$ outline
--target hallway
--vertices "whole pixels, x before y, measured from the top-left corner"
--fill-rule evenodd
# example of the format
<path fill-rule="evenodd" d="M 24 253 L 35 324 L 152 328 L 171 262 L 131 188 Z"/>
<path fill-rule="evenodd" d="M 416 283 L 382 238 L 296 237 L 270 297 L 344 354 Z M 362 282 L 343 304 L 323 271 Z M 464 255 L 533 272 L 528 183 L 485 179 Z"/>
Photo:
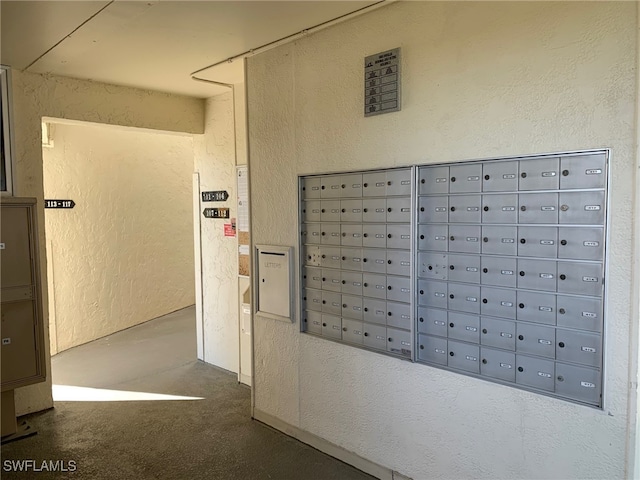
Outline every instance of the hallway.
<path fill-rule="evenodd" d="M 250 389 L 237 383 L 237 376 L 195 360 L 195 308 L 190 307 L 93 342 L 66 351 L 52 358 L 55 409 L 27 416 L 29 423 L 38 431 L 37 435 L 2 446 L 2 478 L 31 478 L 34 472 L 10 472 L 6 460 L 34 460 L 36 468 L 40 468 L 43 461 L 63 461 L 66 468 L 75 462 L 76 472 L 38 472 L 38 478 L 120 479 L 140 478 L 169 479 L 364 479 L 372 477 L 255 421 L 250 418 Z M 146 393 L 194 398 L 189 400 L 154 400 Z M 104 401 L 115 396 L 119 398 L 139 398 L 131 401 Z M 79 399 L 83 401 L 68 401 L 71 395 Z"/>

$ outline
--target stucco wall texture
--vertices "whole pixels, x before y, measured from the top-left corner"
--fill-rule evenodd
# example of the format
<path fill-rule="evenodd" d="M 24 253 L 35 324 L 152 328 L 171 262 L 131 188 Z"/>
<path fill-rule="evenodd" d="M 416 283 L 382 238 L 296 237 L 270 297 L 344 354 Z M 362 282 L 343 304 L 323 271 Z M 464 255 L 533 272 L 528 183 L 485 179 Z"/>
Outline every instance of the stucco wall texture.
<path fill-rule="evenodd" d="M 45 198 L 74 200 L 77 204 L 72 210 L 45 209 L 45 232 L 47 240 L 51 350 L 53 354 L 194 304 L 192 193 L 193 147 L 191 135 L 164 134 L 143 130 L 91 124 L 75 125 L 57 123 L 52 126 L 53 148 L 43 149 Z"/>
<path fill-rule="evenodd" d="M 253 243 L 298 245 L 297 175 L 592 148 L 611 147 L 611 235 L 607 281 L 605 411 L 601 411 L 299 334 L 299 319 L 293 324 L 255 317 L 255 408 L 413 479 L 447 478 L 623 478 L 631 474 L 634 453 L 636 392 L 633 374 L 638 348 L 630 301 L 639 281 L 631 276 L 632 234 L 634 171 L 637 167 L 636 138 L 637 3 L 633 2 L 439 2 L 399 2 L 248 59 L 248 103 Z M 363 119 L 362 67 L 364 56 L 396 47 L 402 47 L 402 111 Z"/>

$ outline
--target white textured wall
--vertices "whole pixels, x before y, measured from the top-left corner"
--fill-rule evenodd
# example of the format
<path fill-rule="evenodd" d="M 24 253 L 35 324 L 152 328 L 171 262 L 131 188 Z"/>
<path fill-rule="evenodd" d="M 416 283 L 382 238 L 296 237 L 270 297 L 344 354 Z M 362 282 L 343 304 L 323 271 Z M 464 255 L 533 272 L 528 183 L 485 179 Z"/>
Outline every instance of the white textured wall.
<path fill-rule="evenodd" d="M 54 147 L 43 149 L 45 198 L 75 200 L 76 206 L 71 210 L 45 209 L 49 290 L 51 350 L 53 354 L 194 304 L 192 195 L 193 147 L 191 135 L 164 134 L 143 130 L 90 124 L 76 125 L 57 123 L 52 127 Z"/>
<path fill-rule="evenodd" d="M 608 281 L 605 412 L 299 334 L 299 323 L 288 324 L 259 317 L 255 318 L 255 408 L 412 478 L 624 478 L 632 464 L 635 419 L 627 409 L 637 398 L 629 383 L 637 356 L 637 338 L 632 336 L 631 296 L 639 280 L 630 281 L 631 271 L 633 205 L 633 173 L 638 164 L 635 149 L 637 42 L 636 2 L 551 3 L 547 2 L 400 2 L 248 59 L 248 104 L 253 242 L 297 245 L 296 175 L 305 174 L 612 146 L 611 235 Z M 362 66 L 364 56 L 395 47 L 403 48 L 402 112 L 363 119 Z"/>
<path fill-rule="evenodd" d="M 43 310 L 45 322 L 45 339 L 46 357 L 49 357 L 47 279 L 44 227 L 43 190 L 43 171 L 41 137 L 41 119 L 46 116 L 67 119 L 179 132 L 200 133 L 204 131 L 204 102 L 199 99 L 150 91 L 54 76 L 12 71 L 15 143 L 14 195 L 36 197 L 39 203 L 38 212 L 38 225 L 40 241 L 41 278 L 43 290 Z M 46 382 L 16 390 L 16 409 L 18 415 L 52 407 L 51 380 L 50 375 Z M 48 359 L 46 367 L 50 373 L 50 363 Z"/>

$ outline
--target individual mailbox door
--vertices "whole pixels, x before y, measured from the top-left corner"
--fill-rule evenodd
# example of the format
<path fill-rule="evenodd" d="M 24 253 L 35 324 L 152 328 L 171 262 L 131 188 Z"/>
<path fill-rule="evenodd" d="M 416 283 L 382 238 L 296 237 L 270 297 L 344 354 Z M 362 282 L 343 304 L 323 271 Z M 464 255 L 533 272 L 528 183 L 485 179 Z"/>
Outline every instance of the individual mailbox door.
<path fill-rule="evenodd" d="M 341 277 L 341 292 L 344 294 L 357 295 L 362 296 L 362 274 L 358 272 L 342 271 L 340 275 Z"/>
<path fill-rule="evenodd" d="M 409 330 L 411 330 L 411 308 L 409 304 L 387 301 L 387 326 Z"/>
<path fill-rule="evenodd" d="M 598 263 L 586 263 L 558 262 L 558 292 L 563 293 L 579 294 L 593 296 L 602 296 L 602 264 Z"/>
<path fill-rule="evenodd" d="M 320 177 L 309 177 L 302 180 L 302 187 L 303 199 L 317 199 L 321 198 L 321 186 Z"/>
<path fill-rule="evenodd" d="M 518 220 L 518 196 L 515 194 L 497 194 L 493 195 L 483 195 L 482 200 L 482 223 L 500 223 L 515 224 Z"/>
<path fill-rule="evenodd" d="M 342 295 L 342 317 L 360 320 L 364 319 L 363 318 L 363 304 L 362 297 L 355 296 L 351 295 Z"/>
<path fill-rule="evenodd" d="M 480 287 L 476 286 L 450 283 L 448 289 L 448 308 L 451 310 L 479 314 L 480 312 Z"/>
<path fill-rule="evenodd" d="M 599 405 L 601 400 L 601 375 L 599 371 L 595 369 L 557 363 L 556 370 L 555 393 L 579 401 L 595 405 Z"/>
<path fill-rule="evenodd" d="M 447 337 L 448 321 L 447 310 L 442 310 L 424 307 L 420 307 L 418 310 L 418 331 L 421 333 L 436 335 L 443 337 Z"/>
<path fill-rule="evenodd" d="M 347 318 L 343 318 L 342 323 L 343 327 L 342 340 L 346 342 L 359 345 L 363 343 L 363 333 L 364 333 L 362 321 Z"/>
<path fill-rule="evenodd" d="M 442 365 L 447 365 L 448 359 L 448 351 L 447 340 L 443 338 L 438 338 L 427 335 L 419 334 L 419 342 L 418 357 L 420 361 Z"/>
<path fill-rule="evenodd" d="M 559 158 L 539 158 L 535 159 L 520 160 L 519 168 L 520 172 L 519 185 L 519 190 L 554 190 L 559 188 Z"/>
<path fill-rule="evenodd" d="M 517 340 L 516 341 L 516 352 L 536 355 L 551 358 L 555 358 L 555 328 L 525 323 L 518 323 L 516 327 Z"/>
<path fill-rule="evenodd" d="M 303 242 L 310 244 L 322 244 L 321 224 L 303 224 L 302 234 Z"/>
<path fill-rule="evenodd" d="M 362 197 L 362 174 L 348 174 L 342 176 L 342 182 L 343 186 L 342 195 L 343 198 L 354 197 Z"/>
<path fill-rule="evenodd" d="M 558 193 L 532 193 L 530 194 L 520 194 L 519 203 L 519 223 L 524 224 L 530 223 L 537 224 L 556 224 L 558 221 Z"/>
<path fill-rule="evenodd" d="M 518 227 L 518 255 L 521 256 L 551 258 L 556 258 L 558 251 L 558 232 L 556 227 L 549 227 L 536 226 L 532 227 Z"/>
<path fill-rule="evenodd" d="M 564 224 L 603 225 L 605 212 L 605 198 L 603 190 L 594 192 L 561 192 L 559 198 L 560 209 L 559 216 L 559 223 Z"/>
<path fill-rule="evenodd" d="M 321 222 L 339 222 L 341 217 L 341 211 L 340 200 L 321 200 Z"/>
<path fill-rule="evenodd" d="M 342 236 L 341 235 L 341 225 L 338 223 L 322 223 L 321 226 L 321 243 L 328 245 L 340 245 Z"/>
<path fill-rule="evenodd" d="M 305 288 L 322 289 L 322 273 L 320 268 L 305 267 L 303 270 L 304 284 Z"/>
<path fill-rule="evenodd" d="M 556 291 L 556 262 L 552 261 L 544 260 L 523 259 L 519 258 L 517 263 L 518 265 L 518 273 L 517 288 L 549 291 Z"/>
<path fill-rule="evenodd" d="M 32 301 L 16 301 L 2 303 L 2 335 L 3 339 L 1 356 L 2 360 L 2 367 L 1 374 L 3 382 L 15 382 L 30 377 L 38 375 L 38 369 L 36 351 L 36 340 L 34 324 L 34 313 Z M 3 240 L 13 247 L 17 256 L 16 260 L 20 259 L 20 248 L 14 240 L 19 240 L 20 232 L 4 232 Z M 23 215 L 27 208 L 14 209 Z M 19 271 L 15 282 L 20 281 Z M 9 276 L 5 271 L 5 279 Z"/>
<path fill-rule="evenodd" d="M 603 316 L 602 318 L 603 309 L 602 300 L 598 298 L 578 297 L 559 295 L 557 297 L 557 325 L 560 327 L 565 327 L 598 332 L 602 331 Z"/>
<path fill-rule="evenodd" d="M 472 164 L 454 165 L 450 166 L 450 185 L 449 189 L 450 193 L 480 192 L 482 189 L 482 163 L 474 163 Z"/>
<path fill-rule="evenodd" d="M 560 180 L 560 189 L 605 188 L 605 153 L 602 154 L 562 157 L 560 161 L 560 169 L 561 173 Z"/>
<path fill-rule="evenodd" d="M 337 317 L 332 315 L 322 314 L 322 336 L 338 339 L 342 339 L 342 321 L 341 317 Z"/>
<path fill-rule="evenodd" d="M 427 280 L 419 280 L 418 285 L 418 300 L 420 305 L 447 309 L 448 291 L 448 284 L 444 282 L 439 282 Z"/>
<path fill-rule="evenodd" d="M 481 205 L 482 203 L 480 195 L 461 195 L 457 196 L 449 196 L 449 222 L 456 223 L 480 223 L 481 219 Z"/>
<path fill-rule="evenodd" d="M 516 287 L 517 267 L 517 261 L 515 258 L 503 257 L 482 257 L 481 264 L 481 283 L 484 285 L 488 285 L 508 287 Z"/>
<path fill-rule="evenodd" d="M 344 247 L 340 249 L 339 266 L 338 268 L 355 271 L 362 271 L 362 257 L 363 253 L 361 249 L 357 248 L 348 248 Z"/>
<path fill-rule="evenodd" d="M 554 391 L 555 371 L 555 366 L 553 361 L 521 355 L 516 355 L 516 384 L 523 385 L 553 392 Z"/>
<path fill-rule="evenodd" d="M 447 341 L 449 358 L 448 359 L 448 366 L 454 368 L 474 373 L 479 373 L 479 348 L 480 347 L 449 340 Z"/>
<path fill-rule="evenodd" d="M 387 255 L 385 250 L 381 249 L 363 249 L 363 259 L 362 257 L 363 264 L 362 264 L 364 272 L 376 273 L 380 273 L 382 274 L 386 273 L 386 269 Z"/>
<path fill-rule="evenodd" d="M 503 226 L 482 226 L 482 253 L 486 254 L 507 255 L 517 255 L 517 227 Z"/>
<path fill-rule="evenodd" d="M 410 276 L 411 270 L 411 255 L 409 251 L 397 250 L 387 250 L 387 274 Z"/>
<path fill-rule="evenodd" d="M 450 252 L 471 253 L 480 253 L 481 245 L 481 226 L 465 225 L 449 225 L 449 243 L 448 247 Z"/>
<path fill-rule="evenodd" d="M 322 269 L 322 289 L 325 290 L 337 292 L 340 292 L 342 287 L 341 278 L 341 270 L 326 269 Z"/>
<path fill-rule="evenodd" d="M 411 299 L 411 288 L 410 290 L 411 281 L 409 277 L 387 276 L 387 300 L 410 303 Z"/>
<path fill-rule="evenodd" d="M 358 224 L 341 224 L 341 245 L 348 246 L 362 246 L 362 225 Z"/>
<path fill-rule="evenodd" d="M 411 357 L 411 346 L 412 344 L 410 332 L 394 328 L 387 328 L 387 351 L 389 352 L 407 357 Z"/>
<path fill-rule="evenodd" d="M 409 223 L 411 220 L 411 197 L 399 197 L 395 198 L 387 198 L 387 208 L 386 221 L 391 223 L 396 222 L 400 222 Z"/>
<path fill-rule="evenodd" d="M 418 248 L 421 250 L 430 250 L 446 252 L 448 249 L 448 225 L 418 225 Z"/>
<path fill-rule="evenodd" d="M 381 275 L 369 273 L 363 273 L 363 295 L 366 296 L 375 298 L 386 299 L 387 293 L 387 279 L 386 275 Z"/>
<path fill-rule="evenodd" d="M 321 200 L 308 200 L 303 205 L 303 222 L 319 222 L 321 218 Z"/>
<path fill-rule="evenodd" d="M 323 246 L 321 248 L 321 266 L 331 268 L 341 268 L 341 247 Z"/>
<path fill-rule="evenodd" d="M 411 247 L 411 226 L 408 224 L 391 224 L 387 226 L 387 238 L 386 247 L 393 249 L 404 249 L 409 250 Z"/>
<path fill-rule="evenodd" d="M 337 175 L 328 175 L 320 177 L 321 187 L 321 198 L 340 198 L 342 195 L 342 181 L 341 176 Z"/>
<path fill-rule="evenodd" d="M 386 191 L 387 196 L 411 196 L 411 169 L 403 169 L 401 170 L 392 170 L 386 172 L 386 178 L 387 182 Z"/>
<path fill-rule="evenodd" d="M 321 251 L 322 247 L 315 245 L 305 245 L 301 247 L 303 254 L 304 264 L 310 266 L 321 266 Z"/>
<path fill-rule="evenodd" d="M 362 200 L 354 199 L 348 200 L 341 200 L 340 204 L 341 208 L 340 221 L 343 222 L 362 222 L 362 208 L 363 210 Z"/>
<path fill-rule="evenodd" d="M 362 209 L 363 207 L 362 218 L 363 222 L 377 222 L 382 223 L 386 222 L 387 215 L 386 206 L 387 200 L 383 198 L 367 198 L 362 201 Z"/>
<path fill-rule="evenodd" d="M 603 246 L 604 238 L 604 233 L 603 228 L 593 227 L 580 228 L 574 227 L 560 227 L 558 235 L 559 236 L 558 253 L 558 258 L 569 259 L 600 260 L 604 259 L 604 250 Z"/>
<path fill-rule="evenodd" d="M 449 263 L 448 254 L 420 252 L 418 255 L 418 277 L 436 280 L 447 280 L 449 272 Z"/>
<path fill-rule="evenodd" d="M 322 312 L 326 313 L 340 316 L 342 311 L 342 301 L 340 293 L 327 291 L 322 291 Z"/>
<path fill-rule="evenodd" d="M 516 309 L 516 291 L 511 289 L 506 289 L 491 287 L 487 287 L 483 286 L 481 290 L 481 313 L 484 315 L 494 316 L 508 318 L 514 318 Z"/>
<path fill-rule="evenodd" d="M 381 324 L 386 326 L 387 312 L 386 305 L 386 301 L 383 300 L 365 297 L 363 300 L 363 318 L 365 322 Z"/>
<path fill-rule="evenodd" d="M 363 334 L 363 344 L 371 348 L 382 350 L 386 350 L 387 342 L 386 330 L 386 326 L 364 323 L 363 326 L 364 333 Z"/>
<path fill-rule="evenodd" d="M 448 338 L 458 340 L 474 343 L 479 343 L 480 321 L 479 317 L 475 315 L 464 314 L 450 311 L 448 314 Z"/>
<path fill-rule="evenodd" d="M 322 311 L 322 291 L 320 290 L 306 289 L 304 292 L 303 299 L 306 303 L 306 309 L 313 310 L 318 312 Z"/>
<path fill-rule="evenodd" d="M 419 170 L 419 178 L 418 191 L 420 195 L 425 194 L 445 194 L 449 192 L 449 166 L 440 166 L 438 167 L 421 167 Z"/>
<path fill-rule="evenodd" d="M 557 329 L 556 334 L 556 359 L 560 361 L 565 361 L 598 368 L 602 365 L 602 344 L 600 335 L 591 333 L 570 331 L 561 329 Z"/>
<path fill-rule="evenodd" d="M 387 239 L 387 228 L 386 224 L 363 224 L 362 229 L 363 234 L 362 243 L 363 247 L 368 247 L 385 248 Z"/>
<path fill-rule="evenodd" d="M 516 325 L 514 321 L 503 320 L 486 317 L 481 317 L 481 330 L 480 341 L 483 345 L 495 347 L 513 351 L 515 350 Z"/>
<path fill-rule="evenodd" d="M 516 364 L 515 363 L 515 354 L 492 349 L 490 348 L 482 347 L 480 354 L 481 358 L 480 365 L 480 373 L 485 376 L 502 380 L 513 382 L 515 381 Z"/>
<path fill-rule="evenodd" d="M 500 162 L 489 162 L 483 163 L 483 191 L 487 192 L 502 191 L 514 191 L 518 190 L 518 161 L 502 161 Z"/>
<path fill-rule="evenodd" d="M 449 218 L 449 197 L 445 196 L 430 196 L 428 197 L 419 197 L 418 204 L 418 223 L 447 223 Z"/>
<path fill-rule="evenodd" d="M 372 172 L 370 173 L 363 173 L 363 196 L 368 197 L 375 196 L 380 197 L 384 197 L 386 194 L 386 172 Z"/>
<path fill-rule="evenodd" d="M 480 256 L 472 255 L 448 254 L 449 269 L 448 276 L 449 281 L 472 283 L 480 283 Z"/>
<path fill-rule="evenodd" d="M 314 333 L 320 335 L 322 332 L 322 314 L 319 312 L 307 310 L 305 311 L 306 327 L 306 331 L 310 333 Z"/>
<path fill-rule="evenodd" d="M 516 316 L 517 320 L 551 325 L 555 325 L 556 321 L 556 294 L 521 291 L 517 291 L 517 303 L 518 307 Z"/>

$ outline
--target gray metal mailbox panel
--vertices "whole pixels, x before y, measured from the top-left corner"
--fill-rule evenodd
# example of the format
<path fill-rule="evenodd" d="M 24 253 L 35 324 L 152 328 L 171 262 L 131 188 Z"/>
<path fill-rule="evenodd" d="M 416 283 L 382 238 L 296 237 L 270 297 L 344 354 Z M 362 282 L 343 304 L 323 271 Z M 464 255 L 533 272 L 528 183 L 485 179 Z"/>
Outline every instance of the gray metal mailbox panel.
<path fill-rule="evenodd" d="M 480 314 L 480 287 L 478 286 L 459 284 L 450 283 L 448 287 L 448 309 L 462 312 Z"/>
<path fill-rule="evenodd" d="M 585 263 L 563 262 L 558 262 L 558 292 L 594 296 L 602 296 L 602 288 L 603 284 L 602 275 L 602 264 L 598 263 Z"/>
<path fill-rule="evenodd" d="M 342 236 L 341 235 L 341 225 L 338 223 L 330 223 L 324 224 L 324 222 L 321 226 L 321 243 L 328 245 L 340 245 Z"/>
<path fill-rule="evenodd" d="M 553 361 L 521 355 L 516 355 L 516 383 L 522 385 L 536 388 L 552 392 L 554 391 L 555 373 L 555 365 Z"/>
<path fill-rule="evenodd" d="M 322 273 L 320 268 L 304 267 L 303 272 L 304 287 L 309 288 L 322 289 Z"/>
<path fill-rule="evenodd" d="M 539 158 L 533 159 L 520 160 L 519 171 L 520 169 L 519 190 L 554 190 L 559 188 L 559 158 L 548 158 L 544 159 Z"/>
<path fill-rule="evenodd" d="M 484 315 L 494 316 L 506 318 L 514 318 L 516 309 L 516 291 L 512 289 L 506 289 L 482 286 L 481 291 L 481 313 Z"/>
<path fill-rule="evenodd" d="M 407 168 L 407 169 L 388 171 L 386 173 L 386 178 L 387 182 L 386 191 L 386 196 L 407 196 L 411 195 L 411 169 Z"/>
<path fill-rule="evenodd" d="M 367 198 L 362 201 L 362 206 L 363 210 L 362 217 L 363 222 L 377 222 L 382 223 L 386 222 L 387 214 L 386 204 L 387 200 L 384 198 Z"/>
<path fill-rule="evenodd" d="M 517 274 L 517 262 L 516 258 L 506 257 L 490 257 L 484 256 L 481 260 L 481 281 L 482 285 L 487 285 L 509 287 L 515 287 Z"/>
<path fill-rule="evenodd" d="M 421 361 L 443 365 L 447 365 L 448 359 L 448 348 L 446 339 L 433 337 L 427 335 L 419 334 L 419 342 L 418 357 Z"/>
<path fill-rule="evenodd" d="M 410 276 L 411 270 L 411 254 L 409 251 L 397 250 L 387 250 L 387 274 Z"/>
<path fill-rule="evenodd" d="M 429 196 L 427 197 L 419 197 L 418 202 L 418 223 L 447 223 L 449 218 L 449 197 L 445 196 Z"/>
<path fill-rule="evenodd" d="M 442 310 L 424 307 L 419 307 L 418 312 L 418 331 L 421 333 L 426 333 L 446 337 L 447 335 L 448 315 L 446 310 Z"/>
<path fill-rule="evenodd" d="M 364 334 L 363 343 L 367 346 L 373 348 L 382 350 L 386 350 L 387 342 L 386 330 L 386 326 L 364 323 L 363 326 Z"/>
<path fill-rule="evenodd" d="M 322 311 L 322 291 L 310 289 L 306 289 L 303 295 L 303 299 L 306 303 L 306 309 L 313 310 L 318 312 Z"/>
<path fill-rule="evenodd" d="M 382 275 L 369 273 L 363 273 L 363 295 L 365 296 L 382 299 L 386 299 L 387 293 L 387 279 L 386 275 Z"/>
<path fill-rule="evenodd" d="M 338 339 L 342 339 L 342 321 L 341 317 L 337 317 L 332 315 L 322 314 L 322 336 L 324 336 Z"/>
<path fill-rule="evenodd" d="M 448 366 L 458 369 L 464 370 L 473 373 L 479 373 L 479 347 L 474 345 L 467 344 L 449 340 L 447 343 L 448 349 Z"/>
<path fill-rule="evenodd" d="M 302 238 L 304 243 L 313 244 L 321 244 L 322 235 L 321 234 L 322 229 L 320 224 L 304 224 L 302 231 Z"/>
<path fill-rule="evenodd" d="M 387 205 L 386 222 L 399 222 L 410 223 L 411 219 L 411 197 L 397 197 L 395 198 L 388 198 L 386 203 Z"/>
<path fill-rule="evenodd" d="M 307 310 L 305 311 L 306 325 L 306 331 L 320 335 L 322 332 L 322 314 L 319 312 Z"/>
<path fill-rule="evenodd" d="M 420 305 L 447 309 L 448 291 L 448 286 L 446 282 L 440 282 L 425 280 L 418 280 L 418 301 Z"/>
<path fill-rule="evenodd" d="M 556 325 L 556 298 L 555 294 L 523 291 L 517 291 L 517 301 L 518 307 L 516 316 L 517 320 L 552 325 Z"/>
<path fill-rule="evenodd" d="M 302 183 L 303 199 L 317 199 L 321 198 L 321 181 L 319 177 L 313 177 L 309 178 L 303 178 Z"/>
<path fill-rule="evenodd" d="M 358 224 L 341 224 L 341 245 L 346 246 L 356 246 L 354 247 L 362 246 L 363 238 L 362 225 Z"/>
<path fill-rule="evenodd" d="M 558 250 L 558 258 L 567 259 L 602 260 L 604 257 L 604 229 L 597 227 L 587 227 L 583 228 L 571 227 L 560 227 L 558 234 L 559 239 Z"/>
<path fill-rule="evenodd" d="M 605 188 L 605 171 L 606 157 L 604 153 L 594 155 L 586 155 L 562 157 L 560 161 L 560 169 L 561 173 L 560 180 L 560 188 L 564 189 L 601 188 Z"/>
<path fill-rule="evenodd" d="M 490 348 L 482 347 L 480 354 L 481 359 L 480 364 L 480 372 L 482 375 L 507 381 L 515 382 L 515 374 L 516 370 L 515 359 L 515 354 L 492 349 Z"/>
<path fill-rule="evenodd" d="M 482 226 L 482 253 L 485 254 L 508 255 L 517 255 L 517 227 L 503 226 Z"/>
<path fill-rule="evenodd" d="M 449 269 L 448 276 L 450 281 L 472 283 L 480 284 L 480 257 L 476 255 L 449 254 L 448 257 Z"/>
<path fill-rule="evenodd" d="M 524 224 L 532 223 L 535 224 L 556 224 L 558 221 L 558 193 L 528 193 L 519 195 L 519 223 Z"/>
<path fill-rule="evenodd" d="M 602 299 L 598 298 L 580 297 L 557 295 L 557 326 L 572 328 L 597 332 L 602 332 L 603 316 L 603 308 Z"/>
<path fill-rule="evenodd" d="M 369 249 L 365 248 L 362 252 L 362 267 L 364 272 L 385 274 L 387 267 L 386 263 L 387 261 L 387 257 L 386 250 L 380 249 Z"/>
<path fill-rule="evenodd" d="M 341 209 L 340 220 L 342 222 L 362 222 L 362 214 L 363 204 L 362 200 L 356 199 L 350 199 L 348 200 L 341 200 L 340 205 Z"/>
<path fill-rule="evenodd" d="M 563 361 L 594 367 L 601 367 L 602 363 L 602 343 L 600 335 L 591 333 L 570 331 L 559 328 L 556 332 L 556 360 Z"/>
<path fill-rule="evenodd" d="M 391 276 L 387 276 L 387 299 L 400 302 L 410 303 L 411 299 L 411 280 L 409 277 Z"/>
<path fill-rule="evenodd" d="M 483 191 L 487 192 L 502 191 L 514 191 L 518 190 L 518 184 L 519 162 L 515 161 L 489 162 L 483 163 Z"/>
<path fill-rule="evenodd" d="M 503 223 L 510 224 L 517 223 L 518 219 L 518 195 L 514 194 L 497 194 L 493 195 L 483 195 L 482 200 L 482 223 Z"/>
<path fill-rule="evenodd" d="M 362 261 L 363 251 L 358 248 L 352 248 L 342 247 L 339 252 L 339 259 L 335 259 L 339 262 L 338 268 L 355 271 L 362 271 Z"/>
<path fill-rule="evenodd" d="M 363 300 L 363 318 L 365 322 L 383 324 L 381 325 L 386 325 L 387 314 L 386 305 L 386 301 L 383 300 L 365 297 Z"/>
<path fill-rule="evenodd" d="M 533 260 L 518 258 L 518 275 L 517 284 L 518 288 L 538 290 L 551 291 L 555 292 L 557 284 L 556 273 L 556 262 L 548 260 Z"/>
<path fill-rule="evenodd" d="M 448 225 L 419 225 L 418 230 L 418 248 L 421 250 L 431 250 L 444 252 L 448 251 Z"/>
<path fill-rule="evenodd" d="M 411 356 L 412 348 L 412 341 L 410 332 L 393 328 L 387 328 L 387 351 L 396 354 L 409 357 Z"/>
<path fill-rule="evenodd" d="M 478 163 L 467 163 L 469 164 L 455 165 L 450 166 L 450 180 L 449 193 L 482 192 L 482 164 Z"/>
<path fill-rule="evenodd" d="M 362 297 L 359 296 L 347 295 L 342 294 L 342 318 L 349 318 L 359 320 L 363 320 L 363 304 Z"/>
<path fill-rule="evenodd" d="M 341 248 L 332 246 L 320 246 L 321 252 L 321 267 L 337 268 L 341 268 Z"/>
<path fill-rule="evenodd" d="M 394 249 L 404 249 L 409 250 L 411 247 L 411 226 L 408 224 L 389 224 L 387 227 L 387 236 L 386 247 Z"/>
<path fill-rule="evenodd" d="M 369 173 L 363 173 L 363 196 L 366 197 L 375 196 L 384 197 L 386 194 L 386 172 L 373 172 Z"/>
<path fill-rule="evenodd" d="M 449 225 L 449 237 L 448 248 L 450 252 L 469 253 L 480 253 L 481 245 L 481 227 L 472 225 Z"/>
<path fill-rule="evenodd" d="M 319 222 L 321 218 L 321 200 L 308 200 L 303 205 L 303 222 Z"/>
<path fill-rule="evenodd" d="M 551 358 L 555 358 L 555 328 L 525 323 L 518 323 L 516 327 L 517 340 L 516 341 L 516 352 L 536 355 Z"/>
<path fill-rule="evenodd" d="M 357 295 L 362 296 L 362 273 L 356 272 L 346 271 L 342 271 L 340 275 L 341 277 L 341 292 L 344 294 Z"/>
<path fill-rule="evenodd" d="M 334 315 L 340 316 L 342 311 L 342 297 L 340 293 L 327 291 L 322 291 L 322 312 Z"/>
<path fill-rule="evenodd" d="M 340 292 L 342 287 L 341 280 L 341 271 L 332 269 L 322 269 L 322 289 L 329 291 Z"/>
<path fill-rule="evenodd" d="M 363 327 L 363 323 L 364 322 L 352 319 L 344 318 L 343 317 L 342 322 L 343 327 L 342 340 L 346 342 L 359 345 L 363 343 L 363 335 L 364 331 Z"/>
<path fill-rule="evenodd" d="M 548 227 L 538 226 L 524 227 L 518 227 L 518 255 L 521 256 L 551 258 L 556 258 L 558 251 L 558 231 L 557 227 Z"/>
<path fill-rule="evenodd" d="M 594 192 L 561 192 L 559 196 L 559 203 L 560 207 L 559 218 L 559 223 L 565 224 L 603 225 L 605 212 L 605 196 L 603 191 L 598 191 Z"/>
<path fill-rule="evenodd" d="M 419 169 L 418 192 L 420 195 L 425 194 L 446 194 L 449 190 L 449 166 L 439 166 L 437 167 L 422 167 Z"/>
<path fill-rule="evenodd" d="M 363 233 L 362 244 L 364 247 L 368 247 L 385 248 L 387 239 L 387 228 L 386 224 L 363 224 L 362 229 Z"/>
<path fill-rule="evenodd" d="M 342 191 L 342 197 L 346 198 L 349 197 L 362 197 L 362 174 L 348 174 L 342 176 L 341 180 L 344 187 Z"/>
<path fill-rule="evenodd" d="M 474 343 L 480 343 L 480 318 L 476 315 L 464 314 L 450 311 L 448 314 L 448 338 L 458 340 Z"/>
<path fill-rule="evenodd" d="M 449 255 L 441 253 L 421 252 L 418 255 L 418 266 L 417 271 L 419 277 L 434 280 L 447 280 L 449 272 Z"/>
<path fill-rule="evenodd" d="M 515 350 L 516 323 L 512 321 L 497 319 L 486 317 L 481 317 L 481 331 L 480 340 L 481 344 L 513 351 Z"/>
<path fill-rule="evenodd" d="M 387 304 L 387 326 L 409 330 L 411 329 L 411 307 L 409 304 L 392 302 L 388 301 Z"/>
<path fill-rule="evenodd" d="M 555 392 L 560 395 L 579 401 L 595 405 L 600 405 L 602 388 L 600 371 L 591 368 L 581 367 L 557 363 L 556 370 Z"/>
<path fill-rule="evenodd" d="M 321 198 L 340 198 L 342 195 L 342 177 L 338 175 L 327 175 L 320 178 L 321 187 Z"/>
<path fill-rule="evenodd" d="M 340 200 L 321 200 L 321 222 L 339 222 L 341 215 L 341 204 Z"/>
<path fill-rule="evenodd" d="M 458 195 L 458 196 L 449 196 L 449 222 L 454 223 L 480 223 L 482 212 L 482 200 L 480 195 Z"/>

